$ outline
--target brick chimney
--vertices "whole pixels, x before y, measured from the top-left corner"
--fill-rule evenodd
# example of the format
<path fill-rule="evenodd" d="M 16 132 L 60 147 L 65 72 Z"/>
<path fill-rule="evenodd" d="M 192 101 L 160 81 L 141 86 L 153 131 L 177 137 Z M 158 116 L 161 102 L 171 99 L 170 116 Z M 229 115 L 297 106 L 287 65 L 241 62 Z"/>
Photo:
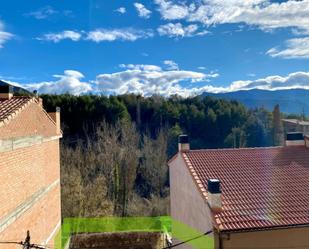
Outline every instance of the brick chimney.
<path fill-rule="evenodd" d="M 11 85 L 7 84 L 5 85 L 0 85 L 0 99 L 3 100 L 8 100 L 12 98 L 13 96 L 13 87 Z"/>
<path fill-rule="evenodd" d="M 191 150 L 190 149 L 189 139 L 187 135 L 180 135 L 178 138 L 178 148 L 179 152 L 183 152 Z"/>
<path fill-rule="evenodd" d="M 286 138 L 285 145 L 288 146 L 294 146 L 305 145 L 305 140 L 304 136 L 302 132 L 291 132 L 286 134 Z"/>
<path fill-rule="evenodd" d="M 208 191 L 207 198 L 208 204 L 210 208 L 213 212 L 221 212 L 222 210 L 222 198 L 220 182 L 218 179 L 209 179 L 208 182 Z"/>
<path fill-rule="evenodd" d="M 61 127 L 60 112 L 61 111 L 60 107 L 56 107 L 56 112 L 52 112 L 48 113 L 49 115 L 54 121 L 56 125 L 56 133 L 60 135 L 61 133 Z"/>

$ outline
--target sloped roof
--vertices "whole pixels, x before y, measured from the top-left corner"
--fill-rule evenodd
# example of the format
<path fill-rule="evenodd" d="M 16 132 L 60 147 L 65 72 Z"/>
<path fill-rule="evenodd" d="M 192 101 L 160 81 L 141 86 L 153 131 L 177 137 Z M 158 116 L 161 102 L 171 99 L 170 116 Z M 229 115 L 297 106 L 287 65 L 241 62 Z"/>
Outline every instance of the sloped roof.
<path fill-rule="evenodd" d="M 207 180 L 211 178 L 216 178 L 221 180 L 223 208 L 222 212 L 214 215 L 214 220 L 217 227 L 222 231 L 229 230 L 266 229 L 277 227 L 305 225 L 309 225 L 309 149 L 304 146 L 290 146 L 288 147 L 254 148 L 242 149 L 198 150 L 194 150 L 183 153 L 181 153 L 199 189 L 205 198 L 207 198 Z"/>
<path fill-rule="evenodd" d="M 3 122 L 8 121 L 8 120 L 16 115 L 29 104 L 30 104 L 31 101 L 34 101 L 34 98 L 26 97 L 12 97 L 14 98 L 4 100 L 0 100 L 0 122 Z"/>
<path fill-rule="evenodd" d="M 14 97 L 8 100 L 0 100 L 0 139 L 6 139 L 18 137 L 39 135 L 45 137 L 50 137 L 58 135 L 62 135 L 56 133 L 56 124 L 52 119 L 45 111 L 42 107 L 37 98 L 31 97 Z"/>

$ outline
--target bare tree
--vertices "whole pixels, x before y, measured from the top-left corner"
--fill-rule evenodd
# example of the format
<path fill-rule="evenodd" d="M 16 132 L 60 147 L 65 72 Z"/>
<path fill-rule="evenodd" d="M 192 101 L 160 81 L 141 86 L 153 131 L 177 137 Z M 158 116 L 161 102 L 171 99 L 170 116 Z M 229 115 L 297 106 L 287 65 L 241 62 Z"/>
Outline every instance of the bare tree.
<path fill-rule="evenodd" d="M 84 143 L 78 143 L 75 147 L 63 146 L 61 151 L 62 169 L 62 199 L 63 213 L 64 217 L 94 217 L 110 215 L 116 215 L 125 216 L 134 214 L 143 213 L 142 209 L 147 206 L 153 215 L 164 213 L 163 210 L 167 210 L 167 203 L 166 198 L 161 198 L 164 194 L 167 172 L 166 161 L 167 139 L 166 132 L 160 131 L 156 139 L 152 139 L 145 135 L 143 144 L 141 144 L 140 137 L 134 124 L 127 119 L 117 121 L 114 125 L 103 122 L 97 127 L 96 132 L 92 137 L 88 137 Z M 137 172 L 138 168 L 146 184 L 150 188 L 148 200 L 140 197 L 135 193 Z M 155 206 L 150 209 L 151 204 Z"/>
<path fill-rule="evenodd" d="M 144 180 L 145 184 L 144 188 L 149 189 L 145 191 L 150 195 L 153 194 L 163 196 L 164 194 L 165 183 L 167 179 L 167 164 L 166 166 L 167 157 L 166 153 L 167 149 L 167 135 L 164 130 L 160 130 L 158 134 L 156 139 L 152 139 L 148 136 L 144 135 L 143 137 L 142 160 L 140 168 L 140 174 Z"/>

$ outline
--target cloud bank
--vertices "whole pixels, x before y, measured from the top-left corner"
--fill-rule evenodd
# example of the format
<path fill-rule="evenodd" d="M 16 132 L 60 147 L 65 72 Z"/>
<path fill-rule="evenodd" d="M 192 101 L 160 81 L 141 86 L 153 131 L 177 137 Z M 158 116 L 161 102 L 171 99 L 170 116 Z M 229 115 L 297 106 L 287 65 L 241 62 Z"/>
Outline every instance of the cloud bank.
<path fill-rule="evenodd" d="M 96 77 L 95 83 L 98 89 L 107 93 L 118 94 L 123 94 L 128 92 L 141 94 L 147 96 L 154 94 L 159 94 L 164 96 L 168 96 L 174 94 L 186 95 L 185 88 L 179 84 L 184 81 L 193 83 L 206 80 L 212 77 L 217 77 L 217 75 L 209 75 L 192 71 L 180 70 L 164 70 L 160 67 L 155 65 L 120 65 L 124 70 L 116 73 L 108 74 L 101 74 Z"/>
<path fill-rule="evenodd" d="M 198 72 L 183 70 L 175 70 L 163 69 L 159 66 L 155 65 L 133 64 L 121 64 L 119 72 L 111 73 L 103 73 L 96 76 L 95 80 L 89 81 L 83 81 L 84 75 L 78 71 L 72 70 L 67 70 L 61 75 L 53 75 L 57 79 L 53 81 L 40 82 L 23 85 L 23 87 L 31 91 L 36 90 L 40 93 L 69 93 L 77 95 L 90 93 L 99 94 L 119 94 L 132 93 L 141 94 L 145 96 L 149 96 L 155 94 L 159 94 L 163 96 L 169 96 L 175 94 L 185 97 L 198 95 L 204 92 L 210 92 L 214 93 L 229 92 L 244 90 L 258 89 L 265 90 L 272 90 L 305 89 L 309 90 L 309 72 L 296 72 L 283 76 L 276 75 L 254 80 L 241 80 L 232 82 L 230 85 L 224 87 L 215 85 L 212 81 L 220 75 L 213 73 L 206 74 Z"/>

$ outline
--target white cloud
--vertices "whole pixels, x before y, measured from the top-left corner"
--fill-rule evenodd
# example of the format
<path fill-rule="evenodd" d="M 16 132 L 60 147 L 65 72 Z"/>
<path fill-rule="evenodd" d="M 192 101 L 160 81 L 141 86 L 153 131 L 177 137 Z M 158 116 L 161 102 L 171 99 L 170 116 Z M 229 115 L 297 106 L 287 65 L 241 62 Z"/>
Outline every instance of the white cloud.
<path fill-rule="evenodd" d="M 78 95 L 87 93 L 93 90 L 91 84 L 86 82 L 82 82 L 81 79 L 85 77 L 84 76 L 83 74 L 77 71 L 73 70 L 66 70 L 63 75 L 54 75 L 55 78 L 58 78 L 58 80 L 35 83 L 24 85 L 25 88 L 31 91 L 36 90 L 40 93 L 55 94 L 72 93 L 70 94 Z"/>
<path fill-rule="evenodd" d="M 37 19 L 45 19 L 52 15 L 59 13 L 59 12 L 55 10 L 50 6 L 46 6 L 39 9 L 39 10 L 24 14 L 27 16 L 31 16 Z"/>
<path fill-rule="evenodd" d="M 152 71 L 161 71 L 161 67 L 155 65 L 141 64 L 120 64 L 119 67 L 121 68 L 133 70 Z"/>
<path fill-rule="evenodd" d="M 276 3 L 269 0 L 227 0 L 229 1 L 217 0 L 191 1 L 191 3 L 185 3 L 184 1 L 168 0 L 155 0 L 162 18 L 166 20 L 178 20 L 183 19 L 192 22 L 200 22 L 206 25 L 212 25 L 230 23 L 243 23 L 260 27 L 261 29 L 268 30 L 279 28 L 287 28 L 285 27 L 295 28 L 300 31 L 307 32 L 309 29 L 309 0 L 288 0 L 284 2 Z"/>
<path fill-rule="evenodd" d="M 13 37 L 13 35 L 11 33 L 3 31 L 0 30 L 0 48 L 2 48 L 4 44 L 5 43 Z"/>
<path fill-rule="evenodd" d="M 126 12 L 126 8 L 125 7 L 121 7 L 115 10 L 115 11 L 121 14 L 125 14 Z"/>
<path fill-rule="evenodd" d="M 4 47 L 3 46 L 8 40 L 12 39 L 14 35 L 8 32 L 4 31 L 4 27 L 5 28 L 3 23 L 0 20 L 0 49 Z"/>
<path fill-rule="evenodd" d="M 299 71 L 301 72 L 297 72 L 291 73 L 286 76 L 278 76 L 280 75 L 268 76 L 268 77 L 255 80 L 241 80 L 232 82 L 229 86 L 218 91 L 225 92 L 243 90 L 259 89 L 264 90 L 279 90 L 296 89 L 300 88 L 309 90 L 309 72 L 305 72 Z"/>
<path fill-rule="evenodd" d="M 179 94 L 185 96 L 190 95 L 192 91 L 185 87 L 181 86 L 180 82 L 191 82 L 191 83 L 210 80 L 209 78 L 217 77 L 219 74 L 206 74 L 192 71 L 178 70 L 164 70 L 160 67 L 155 65 L 138 65 L 131 64 L 127 65 L 120 65 L 124 70 L 119 72 L 108 74 L 101 74 L 97 76 L 96 83 L 99 90 L 109 93 L 122 94 L 129 92 L 142 94 L 146 96 L 154 94 L 160 94 L 166 96 L 173 94 Z"/>
<path fill-rule="evenodd" d="M 53 75 L 59 80 L 42 82 L 23 85 L 15 82 L 14 85 L 22 86 L 31 91 L 37 90 L 41 93 L 69 93 L 77 95 L 89 93 L 121 94 L 130 93 L 141 94 L 145 96 L 149 96 L 155 94 L 159 94 L 165 96 L 176 94 L 186 97 L 202 94 L 204 92 L 220 93 L 221 92 L 230 92 L 242 90 L 249 90 L 253 89 L 270 90 L 309 89 L 309 72 L 297 72 L 291 73 L 286 76 L 282 76 L 276 75 L 254 80 L 240 80 L 232 82 L 230 85 L 224 87 L 206 83 L 220 74 L 211 72 L 208 74 L 198 72 L 183 70 L 165 70 L 156 65 L 132 64 L 121 64 L 120 68 L 124 69 L 115 73 L 106 73 L 97 75 L 96 80 L 88 82 L 81 81 L 84 77 L 82 73 L 72 70 L 66 70 L 63 75 Z M 198 85 L 194 86 L 198 81 Z"/>
<path fill-rule="evenodd" d="M 99 29 L 92 31 L 89 32 L 86 39 L 89 40 L 96 42 L 109 41 L 121 40 L 124 41 L 135 41 L 135 40 L 144 38 L 148 38 L 153 36 L 153 34 L 151 30 L 145 31 L 130 28 L 128 29 Z"/>
<path fill-rule="evenodd" d="M 199 87 L 182 87 L 178 84 L 170 87 L 168 92 L 171 94 L 178 92 L 179 95 L 184 96 L 189 96 L 202 94 L 204 92 L 220 93 L 225 92 L 230 92 L 242 90 L 246 90 L 257 89 L 274 91 L 275 90 L 303 89 L 309 90 L 309 72 L 295 72 L 285 76 L 278 76 L 280 75 L 268 76 L 268 77 L 255 80 L 241 80 L 232 82 L 230 85 L 225 87 L 212 85 L 206 85 Z"/>
<path fill-rule="evenodd" d="M 138 13 L 139 17 L 141 17 L 147 19 L 149 18 L 152 12 L 146 8 L 143 4 L 135 2 L 134 5 L 134 6 L 136 9 Z"/>
<path fill-rule="evenodd" d="M 296 38 L 290 39 L 285 42 L 286 46 L 284 49 L 274 48 L 269 49 L 266 53 L 272 57 L 278 57 L 290 59 L 297 58 L 309 59 L 309 37 L 305 37 L 301 38 Z"/>
<path fill-rule="evenodd" d="M 202 36 L 209 33 L 208 31 L 199 31 L 199 29 L 198 25 L 194 24 L 188 25 L 189 26 L 184 26 L 180 23 L 168 23 L 158 27 L 157 32 L 158 30 L 159 35 L 163 36 L 174 37 L 185 37 Z"/>
<path fill-rule="evenodd" d="M 67 39 L 74 41 L 78 41 L 82 38 L 82 34 L 78 32 L 69 30 L 68 30 L 57 33 L 51 33 L 45 34 L 41 37 L 36 38 L 39 40 L 41 40 L 52 41 L 56 43 L 62 40 Z"/>
<path fill-rule="evenodd" d="M 151 65 L 131 65 L 125 70 L 120 72 L 109 74 L 101 74 L 97 76 L 96 83 L 99 89 L 103 90 L 108 93 L 123 94 L 129 92 L 142 94 L 147 96 L 155 93 L 167 96 L 174 94 L 178 94 L 185 97 L 201 94 L 204 92 L 211 92 L 215 93 L 224 92 L 230 92 L 242 90 L 249 90 L 253 89 L 270 90 L 309 89 L 309 72 L 295 72 L 285 76 L 276 75 L 254 80 L 243 80 L 235 81 L 226 87 L 209 84 L 201 86 L 193 86 L 194 82 L 209 82 L 210 78 L 215 78 L 219 76 L 219 74 L 213 73 L 207 74 L 190 71 L 177 70 L 171 71 L 166 71 L 159 67 Z M 188 84 L 185 86 L 181 82 L 190 82 L 193 84 Z"/>
<path fill-rule="evenodd" d="M 176 4 L 171 1 L 161 0 L 155 0 L 155 3 L 159 5 L 159 10 L 161 14 L 163 19 L 168 20 L 173 20 L 182 19 L 186 18 L 189 14 L 189 7 L 183 4 Z"/>
<path fill-rule="evenodd" d="M 165 60 L 163 63 L 166 65 L 168 70 L 179 70 L 179 67 L 177 63 L 171 60 Z"/>
<path fill-rule="evenodd" d="M 152 37 L 154 35 L 152 30 L 139 30 L 131 28 L 126 28 L 122 29 L 98 29 L 87 32 L 83 31 L 74 31 L 68 30 L 56 33 L 47 33 L 42 36 L 37 38 L 39 40 L 52 41 L 56 43 L 61 41 L 67 39 L 74 41 L 86 40 L 95 42 L 99 43 L 100 42 L 106 41 L 110 42 L 118 40 L 125 41 L 134 41 L 140 39 L 144 39 Z"/>

